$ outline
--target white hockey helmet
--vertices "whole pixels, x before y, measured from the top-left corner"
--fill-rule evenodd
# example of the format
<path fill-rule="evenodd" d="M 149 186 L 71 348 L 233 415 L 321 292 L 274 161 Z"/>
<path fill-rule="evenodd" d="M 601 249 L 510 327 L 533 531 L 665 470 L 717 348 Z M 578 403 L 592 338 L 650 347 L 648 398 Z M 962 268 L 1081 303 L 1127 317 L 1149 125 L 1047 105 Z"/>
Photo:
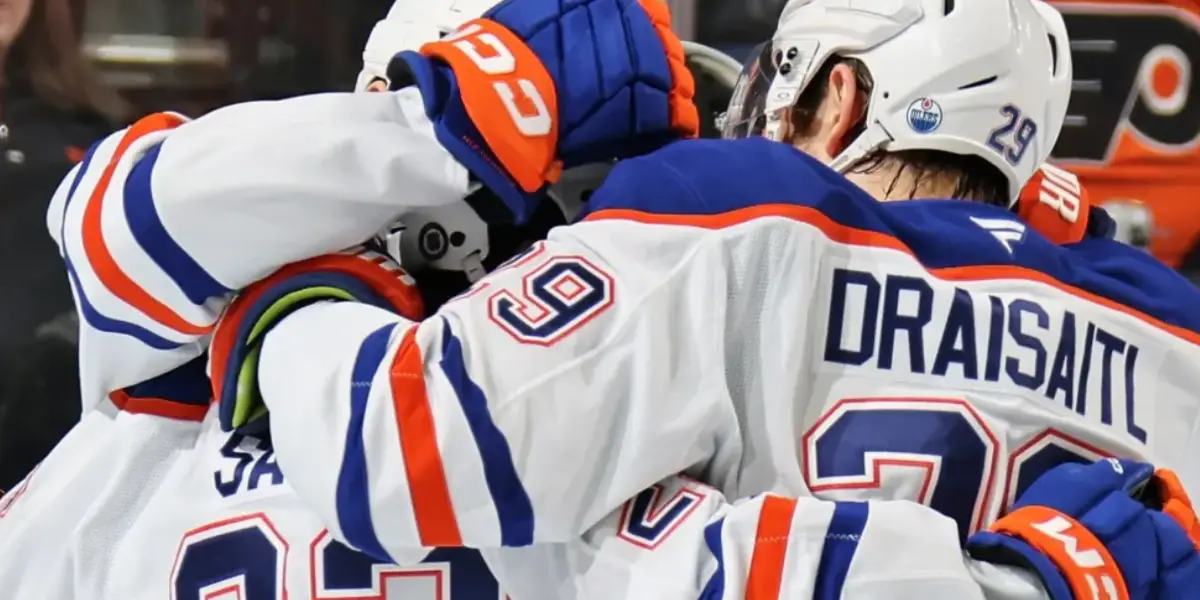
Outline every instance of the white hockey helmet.
<path fill-rule="evenodd" d="M 538 229 L 573 220 L 591 194 L 603 181 L 611 169 L 612 164 L 596 164 L 569 169 L 548 192 L 560 216 L 542 210 L 535 214 L 529 227 L 490 225 L 481 215 L 481 208 L 490 192 L 477 184 L 462 204 L 411 211 L 387 238 L 388 251 L 410 272 L 418 273 L 424 270 L 464 273 L 469 281 L 476 281 L 493 265 L 507 259 L 514 248 L 513 239 L 531 236 L 542 237 L 545 232 Z M 387 75 L 389 62 L 397 52 L 416 49 L 453 31 L 464 23 L 482 15 L 500 0 L 397 0 L 384 19 L 377 23 L 369 37 L 363 55 L 363 66 L 354 90 L 366 91 L 375 80 L 390 84 Z M 740 71 L 740 63 L 727 55 L 698 43 L 683 42 L 687 61 L 697 80 L 697 104 L 708 103 L 700 109 L 702 116 L 706 111 L 712 116 L 705 123 L 714 125 L 716 115 L 725 109 Z M 713 127 L 708 133 L 714 137 L 719 132 Z M 492 250 L 499 244 L 498 254 Z"/>
<path fill-rule="evenodd" d="M 897 0 L 866 2 L 847 0 L 790 0 L 785 6 L 773 39 L 757 48 L 746 64 L 721 128 L 725 138 L 760 134 L 783 142 L 788 109 L 794 106 L 821 67 L 834 56 L 860 60 L 874 80 L 862 134 L 831 162 L 831 167 L 844 173 L 873 151 L 934 150 L 982 157 L 1006 175 L 1012 202 L 1037 168 L 1045 162 L 1063 126 L 1071 83 L 1071 57 L 1065 25 L 1057 10 L 1039 0 Z"/>
<path fill-rule="evenodd" d="M 499 2 L 499 0 L 397 0 L 383 19 L 377 22 L 369 36 L 363 52 L 363 68 L 356 81 L 355 91 L 364 91 L 371 82 L 377 80 L 388 82 L 387 68 L 395 54 L 404 50 L 417 50 L 425 43 L 436 41 L 469 20 L 480 17 L 483 13 Z"/>

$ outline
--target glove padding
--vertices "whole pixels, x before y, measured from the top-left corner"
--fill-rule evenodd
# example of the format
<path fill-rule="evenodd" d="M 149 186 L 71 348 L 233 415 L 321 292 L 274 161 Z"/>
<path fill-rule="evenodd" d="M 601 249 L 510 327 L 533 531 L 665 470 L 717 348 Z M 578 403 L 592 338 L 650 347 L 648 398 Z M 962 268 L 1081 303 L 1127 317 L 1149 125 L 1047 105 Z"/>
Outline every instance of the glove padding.
<path fill-rule="evenodd" d="M 386 254 L 367 247 L 358 247 L 338 254 L 322 256 L 289 265 L 243 290 L 229 305 L 216 325 L 209 354 L 209 368 L 213 397 L 219 404 L 219 419 L 224 430 L 259 436 L 267 430 L 267 410 L 258 387 L 257 374 L 259 353 L 266 334 L 288 315 L 310 304 L 327 301 L 352 301 L 369 304 L 392 311 L 403 317 L 415 321 L 424 317 L 424 309 L 415 282 Z"/>
<path fill-rule="evenodd" d="M 1024 222 L 1055 244 L 1061 245 L 1078 243 L 1086 238 L 1112 239 L 1116 233 L 1115 222 L 1103 209 L 1092 204 L 1087 189 L 1080 184 L 1077 176 L 1047 163 L 1041 167 L 1023 189 L 1013 210 Z"/>
<path fill-rule="evenodd" d="M 438 138 L 448 151 L 509 207 L 517 224 L 524 223 L 541 199 L 540 191 L 566 168 L 647 153 L 677 139 L 696 136 L 699 129 L 698 111 L 693 103 L 694 85 L 679 38 L 670 30 L 669 10 L 661 0 L 506 0 L 444 39 L 423 46 L 420 52 L 400 52 L 388 67 L 393 89 L 414 83 L 418 85 Z"/>
<path fill-rule="evenodd" d="M 1179 523 L 1193 543 L 1198 552 L 1200 552 L 1200 520 L 1189 497 L 1177 475 L 1169 469 L 1158 469 L 1153 480 L 1155 487 L 1150 490 L 1154 493 L 1153 502 L 1166 514 Z"/>
<path fill-rule="evenodd" d="M 1174 474 L 1156 477 L 1152 465 L 1128 460 L 1106 459 L 1090 464 L 1067 463 L 1052 469 L 1031 485 L 1007 514 L 986 530 L 967 539 L 967 551 L 975 558 L 994 563 L 1015 564 L 1031 568 L 1039 574 L 1053 600 L 1134 599 L 1192 598 L 1200 588 L 1200 556 L 1197 545 L 1178 520 L 1190 517 L 1194 531 L 1195 516 L 1181 486 L 1170 487 Z M 1147 490 L 1158 492 L 1174 508 L 1170 514 L 1145 505 L 1137 497 Z"/>

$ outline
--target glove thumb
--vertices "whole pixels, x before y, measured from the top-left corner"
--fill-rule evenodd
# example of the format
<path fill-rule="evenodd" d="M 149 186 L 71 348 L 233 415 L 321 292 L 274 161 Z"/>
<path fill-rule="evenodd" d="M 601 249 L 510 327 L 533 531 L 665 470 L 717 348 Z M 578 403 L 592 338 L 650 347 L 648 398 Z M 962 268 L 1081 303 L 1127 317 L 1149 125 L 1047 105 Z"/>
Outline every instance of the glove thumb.
<path fill-rule="evenodd" d="M 1090 463 L 1067 463 L 1057 466 L 1032 484 L 1019 498 L 1013 506 L 1013 510 L 1026 506 L 1047 506 L 1071 515 L 1084 514 L 1091 508 L 1091 503 L 1119 489 L 1133 497 L 1143 490 L 1154 475 L 1154 467 L 1150 464 L 1136 461 L 1110 458 Z M 1063 494 L 1064 486 L 1070 486 L 1071 494 Z"/>
<path fill-rule="evenodd" d="M 1152 464 L 1135 460 L 1108 458 L 1095 464 L 1108 463 L 1113 470 L 1122 480 L 1121 488 L 1136 498 L 1151 481 L 1155 474 L 1156 470 Z"/>

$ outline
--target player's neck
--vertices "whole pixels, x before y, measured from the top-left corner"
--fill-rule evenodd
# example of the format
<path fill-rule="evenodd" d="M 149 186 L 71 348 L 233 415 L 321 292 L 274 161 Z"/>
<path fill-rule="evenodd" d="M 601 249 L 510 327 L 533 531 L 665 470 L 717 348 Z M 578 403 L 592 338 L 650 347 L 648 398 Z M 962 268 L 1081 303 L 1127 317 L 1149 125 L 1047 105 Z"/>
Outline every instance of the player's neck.
<path fill-rule="evenodd" d="M 902 164 L 887 162 L 863 171 L 850 172 L 846 174 L 846 178 L 880 201 L 940 198 L 952 198 L 955 188 L 955 183 L 952 179 L 928 174 L 922 176 L 914 169 L 905 169 Z"/>

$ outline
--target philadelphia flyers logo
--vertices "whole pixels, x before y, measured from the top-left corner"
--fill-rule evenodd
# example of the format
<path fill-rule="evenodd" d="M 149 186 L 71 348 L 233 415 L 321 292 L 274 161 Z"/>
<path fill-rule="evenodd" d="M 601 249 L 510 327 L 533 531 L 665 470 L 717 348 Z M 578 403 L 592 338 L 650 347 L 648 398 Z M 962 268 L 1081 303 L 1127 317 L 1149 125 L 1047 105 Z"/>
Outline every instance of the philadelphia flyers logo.
<path fill-rule="evenodd" d="M 1190 57 L 1200 56 L 1200 14 L 1180 5 L 1137 3 L 1111 3 L 1060 1 L 1054 3 L 1063 14 L 1071 39 L 1074 81 L 1067 117 L 1062 134 L 1053 152 L 1053 158 L 1074 163 L 1105 164 L 1128 147 L 1157 153 L 1181 153 L 1194 149 L 1200 140 L 1200 99 Z"/>

